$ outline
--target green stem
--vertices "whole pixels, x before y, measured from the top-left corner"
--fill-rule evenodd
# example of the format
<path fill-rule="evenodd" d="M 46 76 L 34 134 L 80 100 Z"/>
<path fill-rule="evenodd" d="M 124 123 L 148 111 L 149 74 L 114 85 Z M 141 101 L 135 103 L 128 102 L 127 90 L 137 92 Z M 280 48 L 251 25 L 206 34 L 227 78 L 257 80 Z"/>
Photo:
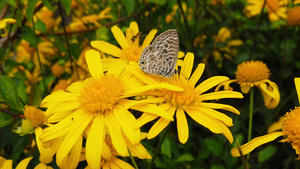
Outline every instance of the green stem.
<path fill-rule="evenodd" d="M 128 150 L 130 157 L 131 160 L 135 168 L 136 169 L 138 169 L 138 167 L 134 159 L 134 158 L 131 153 L 129 149 Z"/>
<path fill-rule="evenodd" d="M 152 167 L 156 158 L 157 158 L 159 152 L 161 148 L 161 146 L 165 139 L 167 134 L 168 133 L 170 129 L 171 123 L 170 123 L 164 131 L 164 132 L 161 138 L 160 139 L 155 151 L 153 156 L 147 169 L 152 169 Z"/>
<path fill-rule="evenodd" d="M 251 140 L 252 132 L 253 114 L 253 107 L 254 93 L 254 89 L 255 88 L 251 87 L 250 92 L 250 98 L 249 113 L 249 118 L 248 133 L 248 142 Z M 248 160 L 249 158 L 250 152 L 247 156 Z"/>

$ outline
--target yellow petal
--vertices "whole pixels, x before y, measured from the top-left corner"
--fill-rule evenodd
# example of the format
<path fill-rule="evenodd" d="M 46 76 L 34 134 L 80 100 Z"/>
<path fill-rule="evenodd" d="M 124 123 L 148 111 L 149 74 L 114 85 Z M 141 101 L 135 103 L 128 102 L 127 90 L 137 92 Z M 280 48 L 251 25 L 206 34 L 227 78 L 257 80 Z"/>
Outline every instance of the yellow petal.
<path fill-rule="evenodd" d="M 241 148 L 243 155 L 250 153 L 253 150 L 261 145 L 265 144 L 266 143 L 270 142 L 281 136 L 283 136 L 283 133 L 281 132 L 275 132 L 263 136 L 257 137 L 253 139 L 249 142 L 241 146 Z M 239 152 L 237 148 L 233 148 L 231 151 L 232 156 L 236 157 L 240 156 Z"/>
<path fill-rule="evenodd" d="M 70 91 L 72 93 L 77 93 L 81 91 L 79 90 L 81 90 L 83 85 L 83 81 L 77 81 L 79 82 L 74 82 L 69 86 L 68 87 L 66 90 L 66 91 Z"/>
<path fill-rule="evenodd" d="M 174 91 L 179 91 L 179 92 L 183 91 L 183 88 L 176 86 L 166 83 L 158 83 L 160 84 L 155 84 L 144 86 L 137 88 L 125 91 L 123 95 L 125 96 L 123 97 L 127 97 L 138 94 L 139 93 L 154 89 L 166 89 Z"/>
<path fill-rule="evenodd" d="M 101 155 L 102 151 L 105 134 L 104 127 L 104 118 L 102 114 L 101 113 L 96 115 L 93 122 L 89 133 L 87 137 L 86 146 L 86 152 L 87 162 L 90 167 L 95 168 L 100 168 Z"/>
<path fill-rule="evenodd" d="M 147 84 L 157 84 L 158 82 L 153 78 L 151 78 L 151 76 L 146 75 L 145 72 L 144 73 L 136 62 L 134 65 L 130 65 L 126 66 L 126 70 L 127 70 L 133 74 L 143 82 Z"/>
<path fill-rule="evenodd" d="M 13 161 L 11 160 L 5 160 L 3 164 L 2 163 L 2 168 L 0 169 L 12 169 L 12 165 Z"/>
<path fill-rule="evenodd" d="M 79 109 L 67 117 L 63 120 L 56 124 L 46 128 L 43 133 L 40 137 L 39 139 L 43 142 L 46 142 L 52 140 L 65 134 L 70 132 L 78 130 L 79 129 L 74 130 L 74 126 L 79 127 L 81 127 L 81 123 L 83 125 L 85 121 L 91 120 L 93 116 L 90 114 L 85 112 L 81 109 Z"/>
<path fill-rule="evenodd" d="M 31 160 L 33 157 L 29 157 L 24 159 L 17 165 L 16 169 L 26 169 L 28 165 L 28 164 Z M 3 167 L 1 168 L 5 169 L 7 168 Z"/>
<path fill-rule="evenodd" d="M 145 47 L 149 46 L 151 42 L 154 38 L 157 32 L 157 29 L 152 29 L 146 37 L 143 42 L 142 46 L 143 50 Z"/>
<path fill-rule="evenodd" d="M 155 119 L 159 117 L 160 116 L 149 113 L 143 113 L 142 116 L 139 117 L 134 125 L 134 128 L 139 128 L 145 124 L 149 122 L 154 120 Z"/>
<path fill-rule="evenodd" d="M 195 54 L 188 52 L 185 57 L 184 60 L 182 67 L 180 71 L 180 78 L 185 78 L 183 79 L 188 78 L 189 80 L 193 66 L 194 60 L 194 55 Z"/>
<path fill-rule="evenodd" d="M 121 49 L 116 46 L 104 41 L 92 41 L 91 44 L 92 47 L 107 54 L 117 57 L 121 54 Z"/>
<path fill-rule="evenodd" d="M 92 49 L 87 51 L 86 51 L 85 55 L 87 64 L 88 66 L 88 68 L 92 76 L 96 77 L 100 77 L 103 76 L 103 69 L 102 64 L 101 57 L 99 52 Z"/>
<path fill-rule="evenodd" d="M 129 46 L 129 45 L 127 41 L 125 36 L 124 35 L 122 31 L 119 27 L 115 25 L 115 26 L 112 27 L 111 30 L 115 38 L 121 47 L 122 49 L 130 47 Z"/>
<path fill-rule="evenodd" d="M 299 104 L 300 102 L 300 78 L 294 78 L 296 90 L 297 92 L 298 98 Z"/>
<path fill-rule="evenodd" d="M 63 91 L 64 90 L 58 90 L 60 91 L 56 91 L 49 95 L 44 98 L 41 104 L 42 108 L 44 104 L 48 102 L 57 102 L 72 101 L 77 100 L 77 98 L 76 94 Z"/>
<path fill-rule="evenodd" d="M 38 149 L 40 153 L 40 154 L 39 160 L 42 162 L 47 164 L 51 162 L 52 160 L 52 153 L 51 148 L 45 148 L 42 146 L 42 142 L 38 139 L 42 133 L 43 132 L 41 128 L 40 127 L 36 127 L 38 128 L 35 128 L 36 141 Z"/>
<path fill-rule="evenodd" d="M 216 91 L 218 92 L 214 92 L 200 95 L 200 98 L 203 100 L 214 100 L 226 98 L 243 98 L 243 95 L 241 93 L 233 91 Z"/>
<path fill-rule="evenodd" d="M 196 69 L 193 73 L 190 79 L 189 80 L 189 84 L 192 84 L 190 85 L 195 86 L 198 81 L 202 75 L 204 71 L 205 67 L 205 64 L 201 63 L 199 64 L 198 65 Z"/>
<path fill-rule="evenodd" d="M 108 145 L 107 146 L 106 142 L 103 142 L 103 147 L 101 156 L 105 159 L 109 161 L 112 157 L 112 152 Z"/>
<path fill-rule="evenodd" d="M 203 93 L 219 84 L 225 81 L 229 80 L 229 78 L 225 76 L 215 76 L 211 77 L 202 82 L 202 83 L 195 88 L 195 90 L 200 91 L 198 92 Z"/>
<path fill-rule="evenodd" d="M 8 23 L 14 23 L 17 21 L 14 19 L 10 18 L 7 18 L 0 20 L 0 29 L 1 29 L 7 26 L 5 25 Z"/>
<path fill-rule="evenodd" d="M 240 113 L 237 109 L 229 105 L 225 104 L 215 103 L 211 103 L 201 102 L 200 105 L 201 106 L 214 109 L 220 109 L 230 111 L 234 113 L 239 115 Z"/>
<path fill-rule="evenodd" d="M 119 59 L 115 59 L 110 65 L 110 66 L 108 70 L 108 74 L 113 74 L 111 75 L 119 76 L 124 69 L 127 64 L 127 61 L 125 60 Z"/>
<path fill-rule="evenodd" d="M 118 123 L 115 118 L 111 113 L 109 113 L 106 115 L 105 124 L 107 126 L 109 133 L 109 134 L 111 137 L 112 143 L 116 150 L 121 156 L 125 156 L 128 155 L 127 147 L 124 139 L 122 134 L 120 126 L 119 127 Z"/>
<path fill-rule="evenodd" d="M 276 83 L 269 81 L 265 82 L 267 83 L 260 83 L 258 86 L 258 87 L 262 93 L 264 99 L 265 105 L 268 109 L 272 109 L 276 108 L 279 103 L 280 99 L 280 95 Z M 268 84 L 270 85 L 267 85 Z"/>
<path fill-rule="evenodd" d="M 284 116 L 281 116 L 278 121 L 274 123 L 270 126 L 269 127 L 267 133 L 270 133 L 275 131 L 280 130 L 282 129 L 282 125 L 284 120 Z"/>
<path fill-rule="evenodd" d="M 173 115 L 172 114 L 168 113 L 163 109 L 158 106 L 151 104 L 143 104 L 139 105 L 136 105 L 131 107 L 131 109 L 140 111 L 146 113 L 150 113 L 164 118 L 170 121 L 171 121 L 175 120 L 173 119 Z M 172 109 L 167 111 L 171 111 L 174 110 L 173 114 L 174 114 L 175 110 L 175 109 L 171 108 L 173 109 L 169 108 Z"/>
<path fill-rule="evenodd" d="M 187 121 L 184 111 L 182 109 L 178 109 L 176 113 L 176 117 L 177 125 L 178 136 L 180 143 L 185 144 L 187 142 L 189 135 L 189 133 Z"/>
<path fill-rule="evenodd" d="M 63 168 L 76 168 L 78 165 L 80 158 L 82 147 L 82 142 L 83 138 L 81 137 L 79 137 L 69 153 L 68 154 L 67 156 L 63 161 L 60 167 Z"/>
<path fill-rule="evenodd" d="M 198 110 L 201 112 L 207 114 L 207 115 L 212 117 L 213 118 L 221 121 L 227 125 L 228 126 L 233 126 L 232 119 L 226 115 L 222 113 L 211 108 L 203 107 L 202 107 Z"/>
<path fill-rule="evenodd" d="M 70 120 L 73 125 L 71 125 L 67 126 L 72 128 L 71 129 L 66 136 L 62 142 L 58 150 L 57 149 L 56 160 L 58 166 L 61 166 L 64 159 L 68 154 L 72 148 L 78 140 L 79 139 L 81 139 L 83 132 L 87 126 L 91 121 L 93 117 L 91 114 L 85 113 L 79 113 L 82 114 L 80 118 L 74 116 L 72 119 L 72 116 Z M 55 126 L 62 122 L 62 121 L 57 124 L 53 126 Z M 41 137 L 42 138 L 43 134 Z"/>
<path fill-rule="evenodd" d="M 169 120 L 162 118 L 160 118 L 151 128 L 148 133 L 148 134 L 147 138 L 150 139 L 151 139 L 157 136 L 161 131 L 165 129 L 170 122 Z"/>
<path fill-rule="evenodd" d="M 133 20 L 130 24 L 129 28 L 133 30 L 135 34 L 139 33 L 139 28 L 137 22 L 134 21 Z"/>
<path fill-rule="evenodd" d="M 117 158 L 115 158 L 113 162 L 117 165 L 115 166 L 118 166 L 118 168 L 123 169 L 134 169 L 132 166 L 124 161 Z M 112 166 L 111 169 L 114 169 Z"/>
<path fill-rule="evenodd" d="M 136 144 L 140 142 L 140 130 L 138 129 L 134 129 L 134 125 L 136 122 L 136 120 L 134 116 L 129 111 L 124 109 L 121 107 L 116 107 L 114 111 L 114 114 L 115 118 L 120 125 L 121 128 L 126 137 L 128 138 L 131 143 L 132 144 Z"/>
<path fill-rule="evenodd" d="M 213 121 L 211 117 L 210 117 L 205 114 L 195 110 L 193 111 L 189 110 L 187 111 L 186 111 L 189 116 L 198 123 L 203 126 L 207 128 L 214 133 L 218 133 L 217 134 L 221 133 L 219 126 Z"/>

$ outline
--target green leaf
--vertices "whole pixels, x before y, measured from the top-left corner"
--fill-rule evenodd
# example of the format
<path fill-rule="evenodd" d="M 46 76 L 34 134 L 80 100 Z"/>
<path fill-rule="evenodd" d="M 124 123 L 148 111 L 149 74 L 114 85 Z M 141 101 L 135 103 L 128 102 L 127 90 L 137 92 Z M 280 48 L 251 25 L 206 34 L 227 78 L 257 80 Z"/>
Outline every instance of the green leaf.
<path fill-rule="evenodd" d="M 21 81 L 18 86 L 17 88 L 18 92 L 18 94 L 23 103 L 26 103 L 24 104 L 28 103 L 28 96 L 26 92 L 26 86 L 24 82 L 25 81 Z"/>
<path fill-rule="evenodd" d="M 5 113 L 2 113 L 0 110 L 0 128 L 1 128 L 11 123 L 13 119 L 13 117 L 12 116 Z"/>
<path fill-rule="evenodd" d="M 154 3 L 160 5 L 164 5 L 167 1 L 168 0 L 149 0 L 148 3 Z"/>
<path fill-rule="evenodd" d="M 71 4 L 72 0 L 61 0 L 62 5 L 63 4 L 66 14 L 69 15 L 71 10 Z"/>
<path fill-rule="evenodd" d="M 277 150 L 275 146 L 270 145 L 270 146 L 267 147 L 261 151 L 259 153 L 258 159 L 260 163 L 264 163 L 266 161 L 276 153 L 276 149 Z"/>
<path fill-rule="evenodd" d="M 16 6 L 16 0 L 6 0 L 4 1 L 10 5 L 15 8 Z"/>
<path fill-rule="evenodd" d="M 36 4 L 38 0 L 29 0 L 27 4 L 26 15 L 26 17 L 29 23 L 31 23 L 34 12 L 36 5 Z"/>
<path fill-rule="evenodd" d="M 125 0 L 121 1 L 123 2 L 126 8 L 128 16 L 129 14 L 130 16 L 133 12 L 135 8 L 135 1 L 133 0 Z"/>
<path fill-rule="evenodd" d="M 107 27 L 102 27 L 96 30 L 96 36 L 98 40 L 102 40 L 105 41 L 109 40 L 108 34 L 109 30 Z"/>
<path fill-rule="evenodd" d="M 214 156 L 220 156 L 223 151 L 222 143 L 218 140 L 210 138 L 206 138 L 208 139 L 205 139 L 205 143 L 207 148 L 212 152 Z"/>
<path fill-rule="evenodd" d="M 180 156 L 176 159 L 176 162 L 189 162 L 194 160 L 194 157 L 190 154 L 184 154 Z"/>
<path fill-rule="evenodd" d="M 18 94 L 17 87 L 13 80 L 10 78 L 6 76 L 0 76 L 0 83 L 1 89 L 0 87 L 0 92 L 3 98 L 4 102 L 6 102 L 10 107 L 10 108 L 21 111 L 23 108 L 23 107 L 19 99 Z"/>
<path fill-rule="evenodd" d="M 51 3 L 47 0 L 42 0 L 42 1 L 45 7 L 46 6 L 50 11 L 54 12 L 55 10 Z"/>
<path fill-rule="evenodd" d="M 38 30 L 44 33 L 45 32 L 47 31 L 47 27 L 45 23 L 43 21 L 39 20 L 38 19 L 35 23 L 35 27 L 37 31 Z"/>
<path fill-rule="evenodd" d="M 38 85 L 34 84 L 32 86 L 30 95 L 29 100 L 29 105 L 36 106 L 38 107 L 39 106 L 42 99 L 40 98 L 42 98 L 41 95 L 41 91 Z"/>
<path fill-rule="evenodd" d="M 171 144 L 169 138 L 166 138 L 163 143 L 161 147 L 161 153 L 167 156 L 167 157 L 171 157 Z"/>
<path fill-rule="evenodd" d="M 25 40 L 30 43 L 30 45 L 35 47 L 37 45 L 36 41 L 35 34 L 29 27 L 26 27 L 22 28 L 22 31 L 21 38 Z"/>

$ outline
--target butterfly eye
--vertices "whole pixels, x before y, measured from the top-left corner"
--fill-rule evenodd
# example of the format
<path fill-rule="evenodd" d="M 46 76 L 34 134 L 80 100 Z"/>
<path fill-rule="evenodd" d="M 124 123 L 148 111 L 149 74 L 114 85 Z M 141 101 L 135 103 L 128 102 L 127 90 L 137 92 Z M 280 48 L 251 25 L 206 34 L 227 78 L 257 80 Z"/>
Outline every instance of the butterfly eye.
<path fill-rule="evenodd" d="M 143 66 L 146 62 L 145 61 L 141 61 L 141 63 Z"/>

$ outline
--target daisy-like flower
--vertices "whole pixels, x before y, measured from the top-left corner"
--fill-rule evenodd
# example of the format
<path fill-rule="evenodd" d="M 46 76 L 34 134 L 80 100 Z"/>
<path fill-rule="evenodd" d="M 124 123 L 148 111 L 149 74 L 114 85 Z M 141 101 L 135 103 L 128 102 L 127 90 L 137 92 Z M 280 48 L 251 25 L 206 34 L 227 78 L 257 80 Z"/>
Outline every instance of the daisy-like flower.
<path fill-rule="evenodd" d="M 256 148 L 262 145 L 272 141 L 276 139 L 281 136 L 285 137 L 279 142 L 289 142 L 295 150 L 298 156 L 297 160 L 299 160 L 300 158 L 300 107 L 297 107 L 293 110 L 292 110 L 279 119 L 279 121 L 270 126 L 268 130 L 269 134 L 255 138 L 240 147 L 242 151 L 243 155 L 247 154 L 254 150 Z M 295 78 L 295 83 L 297 91 L 299 102 L 300 100 L 300 78 Z M 231 150 L 231 154 L 236 157 L 240 156 L 241 155 L 236 147 Z M 283 131 L 276 131 L 280 129 Z"/>
<path fill-rule="evenodd" d="M 267 9 L 269 20 L 273 22 L 273 21 L 277 21 L 281 19 L 286 19 L 287 7 L 288 0 L 266 0 L 265 8 Z M 245 9 L 245 14 L 249 17 L 251 17 L 260 14 L 265 0 L 247 0 L 247 5 Z"/>
<path fill-rule="evenodd" d="M 121 29 L 117 26 L 116 25 L 111 28 L 111 30 L 115 38 L 121 47 L 121 48 L 118 47 L 107 42 L 103 41 L 96 40 L 91 42 L 92 47 L 112 56 L 117 57 L 124 60 L 138 62 L 140 56 L 145 47 L 147 47 L 151 42 L 154 38 L 155 34 L 157 33 L 157 29 L 152 29 L 148 35 L 146 37 L 142 45 L 143 46 L 140 46 L 139 37 L 140 32 L 139 31 L 138 24 L 135 22 L 131 22 L 129 28 L 126 29 L 126 35 L 125 37 Z"/>
<path fill-rule="evenodd" d="M 232 119 L 226 115 L 217 110 L 226 110 L 239 115 L 239 111 L 233 107 L 229 105 L 218 103 L 213 103 L 210 101 L 226 98 L 244 98 L 241 93 L 233 91 L 222 91 L 207 93 L 207 91 L 220 83 L 228 80 L 230 78 L 223 76 L 214 76 L 204 81 L 197 86 L 195 86 L 202 74 L 205 66 L 204 64 L 199 64 L 193 74 L 191 75 L 194 59 L 194 55 L 191 53 L 187 53 L 183 62 L 183 65 L 180 71 L 180 75 L 176 75 L 171 79 L 160 78 L 156 81 L 151 80 L 152 75 L 146 76 L 142 71 L 137 68 L 132 67 L 128 69 L 137 76 L 141 78 L 145 82 L 151 84 L 164 80 L 173 85 L 183 88 L 184 92 L 173 91 L 167 90 L 151 91 L 152 95 L 161 102 L 160 107 L 168 112 L 172 116 L 176 117 L 178 135 L 179 141 L 183 144 L 187 142 L 189 135 L 186 115 L 188 115 L 199 124 L 207 128 L 213 133 L 222 134 L 231 142 L 234 140 L 231 133 L 227 126 L 233 126 Z M 165 118 L 162 118 L 157 115 L 148 113 L 144 113 L 137 121 L 136 126 L 137 128 L 157 118 L 159 118 L 157 122 L 149 130 L 147 138 L 150 139 L 156 136 L 165 128 L 166 128 L 171 121 Z"/>
<path fill-rule="evenodd" d="M 109 66 L 108 70 L 104 74 L 100 53 L 94 50 L 90 50 L 86 52 L 86 59 L 89 70 L 92 76 L 82 81 L 72 83 L 67 89 L 67 91 L 57 91 L 48 96 L 42 101 L 41 106 L 47 108 L 46 115 L 48 123 L 54 124 L 44 130 L 40 138 L 46 147 L 51 145 L 52 140 L 61 137 L 65 137 L 59 147 L 56 156 L 56 161 L 58 166 L 62 166 L 64 160 L 71 150 L 76 154 L 80 154 L 83 136 L 86 136 L 86 157 L 88 165 L 93 168 L 100 168 L 101 154 L 103 150 L 103 146 L 105 135 L 109 134 L 112 140 L 112 144 L 118 153 L 122 156 L 128 155 L 127 145 L 125 140 L 128 139 L 131 144 L 136 146 L 140 141 L 140 129 L 133 126 L 136 122 L 136 118 L 127 109 L 138 109 L 144 112 L 152 113 L 163 117 L 169 120 L 173 120 L 172 116 L 162 109 L 146 101 L 137 101 L 128 99 L 148 90 L 160 88 L 178 91 L 184 90 L 179 87 L 161 83 L 153 85 L 146 85 L 143 83 L 131 73 L 126 70 L 127 61 L 119 59 L 115 59 Z M 79 158 L 72 160 L 73 163 L 78 163 Z"/>
<path fill-rule="evenodd" d="M 236 79 L 225 82 L 220 85 L 215 90 L 219 90 L 220 86 L 224 86 L 225 91 L 226 90 L 231 90 L 229 84 L 233 82 L 237 82 L 240 86 L 241 87 L 241 91 L 246 94 L 250 91 L 251 88 L 255 86 L 259 88 L 259 89 L 262 93 L 264 99 L 265 105 L 268 109 L 274 109 L 279 104 L 280 98 L 280 94 L 278 88 L 278 86 L 273 82 L 269 80 L 270 72 L 270 71 L 266 65 L 266 64 L 260 61 L 255 61 L 251 60 L 253 61 L 247 61 L 242 63 L 238 65 L 237 70 L 235 73 L 236 75 Z"/>

